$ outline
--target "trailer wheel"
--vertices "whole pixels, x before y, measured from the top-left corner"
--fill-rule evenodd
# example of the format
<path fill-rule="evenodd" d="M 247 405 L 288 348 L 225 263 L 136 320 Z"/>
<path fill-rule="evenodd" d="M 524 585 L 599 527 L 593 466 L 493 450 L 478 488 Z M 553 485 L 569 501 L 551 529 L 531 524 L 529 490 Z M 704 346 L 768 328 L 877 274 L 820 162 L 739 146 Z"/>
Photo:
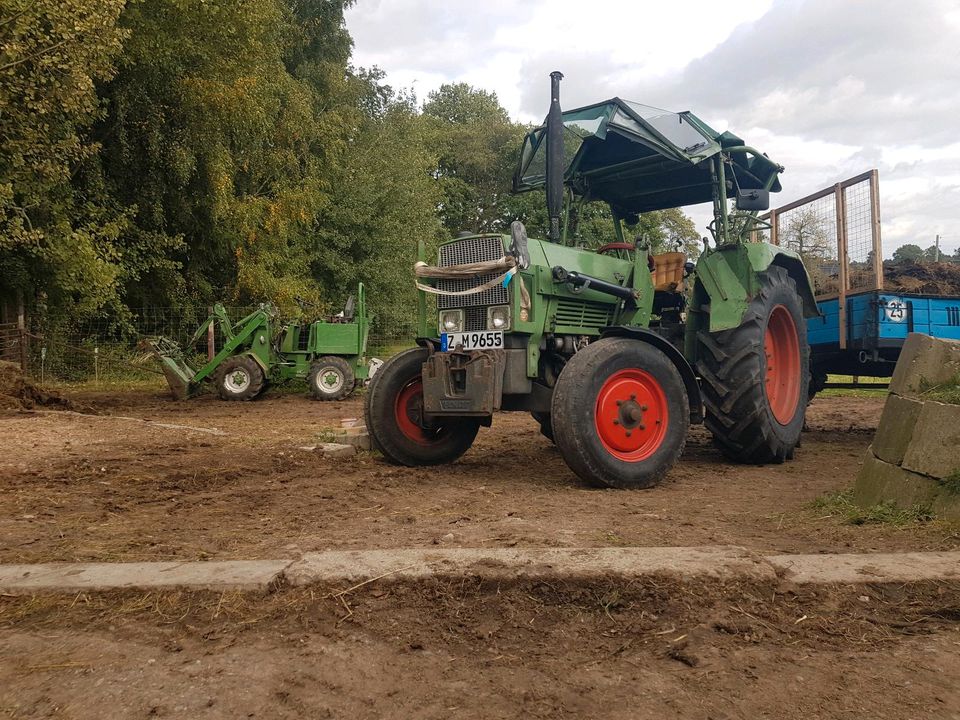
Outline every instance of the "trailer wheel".
<path fill-rule="evenodd" d="M 332 401 L 344 399 L 353 392 L 356 383 L 354 371 L 350 364 L 341 357 L 333 356 L 324 356 L 312 363 L 308 377 L 308 384 L 315 400 Z"/>
<path fill-rule="evenodd" d="M 773 266 L 759 276 L 760 290 L 750 304 L 739 327 L 716 333 L 698 332 L 698 366 L 706 413 L 705 424 L 723 453 L 732 460 L 748 463 L 780 463 L 791 458 L 799 443 L 808 399 L 809 375 L 809 349 L 800 300 L 795 283 L 783 268 Z"/>
<path fill-rule="evenodd" d="M 415 348 L 403 352 L 387 360 L 371 380 L 366 396 L 365 407 L 366 426 L 375 447 L 392 463 L 414 467 L 452 463 L 470 448 L 479 430 L 480 422 L 477 418 L 463 417 L 445 418 L 440 421 L 429 421 L 424 417 L 421 375 L 428 351 L 424 348 Z"/>
<path fill-rule="evenodd" d="M 660 481 L 673 466 L 683 451 L 689 425 L 689 405 L 683 380 L 673 362 L 662 352 L 649 344 L 629 338 L 609 338 L 594 342 L 578 352 L 567 362 L 554 388 L 551 417 L 554 440 L 567 465 L 583 480 L 596 486 L 630 489 L 648 488 Z"/>
<path fill-rule="evenodd" d="M 226 359 L 221 365 L 216 374 L 216 386 L 220 399 L 230 401 L 247 401 L 256 397 L 263 389 L 266 383 L 263 371 L 259 364 L 252 358 L 248 356 L 237 356 Z"/>

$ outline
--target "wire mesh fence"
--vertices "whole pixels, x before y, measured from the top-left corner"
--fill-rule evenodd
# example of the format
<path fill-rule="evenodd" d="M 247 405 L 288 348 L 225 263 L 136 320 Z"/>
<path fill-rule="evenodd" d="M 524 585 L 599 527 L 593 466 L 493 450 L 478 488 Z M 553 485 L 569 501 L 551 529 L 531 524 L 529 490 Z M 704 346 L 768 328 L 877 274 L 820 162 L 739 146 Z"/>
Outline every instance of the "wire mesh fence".
<path fill-rule="evenodd" d="M 843 181 L 789 204 L 773 210 L 761 218 L 771 225 L 768 231 L 759 230 L 754 233 L 754 240 L 766 240 L 796 252 L 801 256 L 814 284 L 815 294 L 819 300 L 882 288 L 883 280 L 877 170 L 872 170 Z"/>

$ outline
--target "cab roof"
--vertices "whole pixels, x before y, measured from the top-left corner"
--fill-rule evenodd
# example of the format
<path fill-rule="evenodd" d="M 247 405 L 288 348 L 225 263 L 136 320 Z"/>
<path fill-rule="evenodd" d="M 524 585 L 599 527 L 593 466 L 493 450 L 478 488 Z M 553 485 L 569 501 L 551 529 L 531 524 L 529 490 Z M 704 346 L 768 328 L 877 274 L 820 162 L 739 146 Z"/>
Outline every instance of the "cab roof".
<path fill-rule="evenodd" d="M 725 171 L 728 181 L 727 197 L 734 197 L 738 189 L 768 189 L 773 192 L 781 191 L 778 174 L 783 169 L 764 155 L 746 146 L 741 138 L 729 132 L 719 133 L 689 111 L 676 113 L 616 98 L 562 113 L 563 127 L 564 183 L 576 193 L 588 199 L 607 202 L 621 215 L 710 202 L 713 198 L 712 163 L 705 161 L 722 152 L 728 153 L 732 164 Z M 514 179 L 514 192 L 521 192 L 543 187 L 546 181 L 546 125 L 531 131 L 525 139 Z"/>

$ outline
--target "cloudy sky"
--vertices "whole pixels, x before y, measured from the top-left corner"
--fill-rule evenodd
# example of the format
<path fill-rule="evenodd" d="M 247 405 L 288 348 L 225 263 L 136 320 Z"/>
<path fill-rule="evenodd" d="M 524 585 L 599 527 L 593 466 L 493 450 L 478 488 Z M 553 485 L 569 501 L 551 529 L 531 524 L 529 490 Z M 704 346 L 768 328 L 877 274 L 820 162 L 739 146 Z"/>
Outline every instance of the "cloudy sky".
<path fill-rule="evenodd" d="M 880 172 L 882 235 L 886 256 L 906 241 L 929 247 L 938 233 L 947 253 L 960 247 L 960 0 L 739 0 L 729 3 L 689 0 L 591 3 L 580 0 L 444 0 L 359 0 L 346 16 L 355 44 L 354 63 L 381 67 L 394 87 L 412 87 L 420 99 L 445 82 L 463 81 L 494 92 L 516 121 L 541 122 L 548 104 L 548 72 L 563 70 L 562 104 L 567 109 L 615 96 L 673 110 L 691 110 L 719 130 L 732 130 L 785 166 L 784 191 L 772 201 L 778 206 L 875 166 Z M 699 224 L 707 218 L 699 208 L 691 213 Z"/>

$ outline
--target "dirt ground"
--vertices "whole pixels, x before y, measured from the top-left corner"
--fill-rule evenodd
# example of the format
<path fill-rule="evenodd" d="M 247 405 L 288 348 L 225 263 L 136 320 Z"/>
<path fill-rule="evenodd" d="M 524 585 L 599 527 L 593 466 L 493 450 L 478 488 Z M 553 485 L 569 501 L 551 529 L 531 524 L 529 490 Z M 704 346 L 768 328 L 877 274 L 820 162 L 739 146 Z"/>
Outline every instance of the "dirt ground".
<path fill-rule="evenodd" d="M 960 588 L 956 584 L 807 590 L 681 582 L 667 578 L 627 584 L 484 586 L 478 582 L 431 582 L 412 587 L 374 583 L 336 601 L 328 588 L 282 589 L 268 595 L 123 593 L 54 598 L 0 598 L 0 716 L 84 718 L 314 718 L 713 718 L 960 718 Z M 766 552 L 808 552 L 958 549 L 958 527 L 937 523 L 853 526 L 810 505 L 824 493 L 850 487 L 878 419 L 883 398 L 823 397 L 813 403 L 797 460 L 780 466 L 742 467 L 725 462 L 700 428 L 693 431 L 682 460 L 662 486 L 637 493 L 583 487 L 527 415 L 501 415 L 459 463 L 423 471 L 391 467 L 370 452 L 351 459 L 327 459 L 298 447 L 314 443 L 342 418 L 361 416 L 360 400 L 329 404 L 287 394 L 240 405 L 206 398 L 174 403 L 159 390 L 72 395 L 98 415 L 49 410 L 0 413 L 0 561 L 293 558 L 303 551 L 335 548 L 664 545 L 735 544 Z"/>
<path fill-rule="evenodd" d="M 296 557 L 303 550 L 412 547 L 441 543 L 452 546 L 610 546 L 733 544 L 768 552 L 802 552 L 954 549 L 960 546 L 957 529 L 935 523 L 906 526 L 852 526 L 809 507 L 819 495 L 851 486 L 880 413 L 883 398 L 819 398 L 809 408 L 809 427 L 795 461 L 777 466 L 743 466 L 725 462 L 702 428 L 694 428 L 680 463 L 661 486 L 647 491 L 628 492 L 587 488 L 567 468 L 527 414 L 503 414 L 479 434 L 477 444 L 455 465 L 426 469 L 397 468 L 366 452 L 350 459 L 327 459 L 298 447 L 313 444 L 342 418 L 362 416 L 361 400 L 322 404 L 297 395 L 276 395 L 253 403 L 226 403 L 210 398 L 175 403 L 159 391 L 74 396 L 102 414 L 93 415 L 46 411 L 0 413 L 0 432 L 5 448 L 0 467 L 0 562 L 95 560 L 112 561 Z"/>

